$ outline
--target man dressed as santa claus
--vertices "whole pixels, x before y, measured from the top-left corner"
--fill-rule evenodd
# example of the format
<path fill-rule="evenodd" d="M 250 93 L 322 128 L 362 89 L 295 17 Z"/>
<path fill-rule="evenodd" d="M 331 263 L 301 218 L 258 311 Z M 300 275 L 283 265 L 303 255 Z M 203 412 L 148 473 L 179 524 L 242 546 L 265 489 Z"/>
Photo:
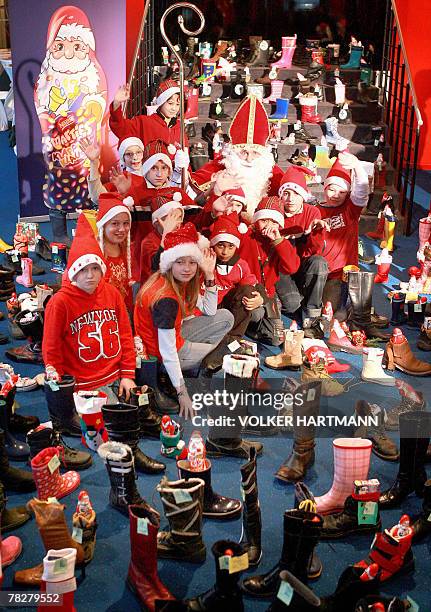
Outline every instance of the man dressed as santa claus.
<path fill-rule="evenodd" d="M 202 191 L 211 190 L 217 197 L 229 189 L 241 187 L 245 194 L 247 215 L 251 218 L 262 198 L 266 196 L 277 195 L 280 182 L 283 172 L 275 163 L 270 149 L 266 147 L 270 132 L 268 118 L 263 105 L 257 97 L 250 95 L 243 100 L 232 121 L 229 131 L 230 143 L 224 148 L 221 159 L 209 162 L 191 176 Z"/>

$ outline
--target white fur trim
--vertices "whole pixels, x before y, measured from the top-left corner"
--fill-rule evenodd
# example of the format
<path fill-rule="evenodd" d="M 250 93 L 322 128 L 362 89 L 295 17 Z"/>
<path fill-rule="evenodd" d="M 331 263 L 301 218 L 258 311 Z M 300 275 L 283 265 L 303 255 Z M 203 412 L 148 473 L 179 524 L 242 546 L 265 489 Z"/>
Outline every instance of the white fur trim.
<path fill-rule="evenodd" d="M 173 200 L 164 204 L 158 209 L 152 213 L 152 225 L 159 219 L 163 217 L 173 210 L 178 209 L 183 209 L 182 203 L 177 201 Z M 184 218 L 184 213 L 183 216 Z"/>
<path fill-rule="evenodd" d="M 284 227 L 284 222 L 285 220 L 283 215 L 279 212 L 275 210 L 267 209 L 263 209 L 255 212 L 253 216 L 253 223 L 261 219 L 271 219 L 276 222 L 281 226 L 279 227 Z"/>
<path fill-rule="evenodd" d="M 175 192 L 173 195 L 172 199 L 175 201 L 179 201 L 178 202 L 182 200 L 182 196 L 181 192 Z"/>
<path fill-rule="evenodd" d="M 237 237 L 231 234 L 227 233 L 221 233 L 223 234 L 218 234 L 212 238 L 210 242 L 210 246 L 213 246 L 223 241 L 233 244 L 236 248 L 239 248 L 240 244 L 240 239 Z"/>
<path fill-rule="evenodd" d="M 170 169 L 172 174 L 172 162 L 169 156 L 164 153 L 160 152 L 155 154 L 150 157 L 143 163 L 142 168 L 142 175 L 145 176 L 154 165 L 159 161 L 163 161 Z"/>
<path fill-rule="evenodd" d="M 197 243 L 200 250 L 202 250 L 206 249 L 210 247 L 210 241 L 203 235 L 199 233 L 198 243 Z"/>
<path fill-rule="evenodd" d="M 119 461 L 126 458 L 128 452 L 132 452 L 130 447 L 128 445 L 118 442 L 113 441 L 109 441 L 100 445 L 97 452 L 102 459 L 105 460 Z"/>
<path fill-rule="evenodd" d="M 239 378 L 251 378 L 254 372 L 259 366 L 260 363 L 259 358 L 245 355 L 225 355 L 223 358 L 223 363 L 222 368 L 225 374 L 229 374 Z"/>
<path fill-rule="evenodd" d="M 293 191 L 297 194 L 299 195 L 306 201 L 310 198 L 310 193 L 306 190 L 296 183 L 289 182 L 285 182 L 287 183 L 282 184 L 279 189 L 278 194 L 280 197 L 284 192 L 284 191 L 289 189 Z"/>
<path fill-rule="evenodd" d="M 241 222 L 238 226 L 238 231 L 240 234 L 244 234 L 247 233 L 248 229 L 248 228 L 247 224 Z"/>
<path fill-rule="evenodd" d="M 173 87 L 169 88 L 161 94 L 156 99 L 155 97 L 154 103 L 157 107 L 158 108 L 166 102 L 170 98 L 176 93 L 180 94 L 180 88 L 178 87 Z"/>
<path fill-rule="evenodd" d="M 124 213 L 126 212 L 129 216 L 131 222 L 131 215 L 127 205 L 117 205 L 109 209 L 105 215 L 95 224 L 99 230 L 109 221 L 118 214 Z"/>
<path fill-rule="evenodd" d="M 135 204 L 133 197 L 129 196 L 127 196 L 127 197 L 123 199 L 123 204 L 127 206 L 128 209 L 133 209 Z"/>
<path fill-rule="evenodd" d="M 164 274 L 170 269 L 177 259 L 184 257 L 191 257 L 200 265 L 203 259 L 202 252 L 197 243 L 192 242 L 188 243 L 183 243 L 162 252 L 160 258 L 160 263 L 159 268 L 161 273 Z"/>
<path fill-rule="evenodd" d="M 317 107 L 318 100 L 317 96 L 311 96 L 307 97 L 302 95 L 299 99 L 299 101 L 301 106 L 310 106 Z"/>
<path fill-rule="evenodd" d="M 74 23 L 72 24 L 62 24 L 55 38 L 66 39 L 70 39 L 74 38 L 83 42 L 87 45 L 95 52 L 95 40 L 92 30 L 82 25 L 83 24 Z"/>
<path fill-rule="evenodd" d="M 128 137 L 121 141 L 118 151 L 120 159 L 121 164 L 123 167 L 125 166 L 124 155 L 129 147 L 134 146 L 138 146 L 143 152 L 145 148 L 143 142 L 139 138 L 135 137 Z"/>
<path fill-rule="evenodd" d="M 81 256 L 72 264 L 68 270 L 68 277 L 71 282 L 76 274 L 80 271 L 86 266 L 91 264 L 95 264 L 99 265 L 102 270 L 104 276 L 106 272 L 106 266 L 102 259 L 98 255 L 89 253 Z"/>
<path fill-rule="evenodd" d="M 324 182 L 324 188 L 328 187 L 330 184 L 334 184 L 348 191 L 350 191 L 351 187 L 351 184 L 349 183 L 344 179 L 340 177 L 336 176 L 330 176 L 332 177 L 327 177 Z"/>

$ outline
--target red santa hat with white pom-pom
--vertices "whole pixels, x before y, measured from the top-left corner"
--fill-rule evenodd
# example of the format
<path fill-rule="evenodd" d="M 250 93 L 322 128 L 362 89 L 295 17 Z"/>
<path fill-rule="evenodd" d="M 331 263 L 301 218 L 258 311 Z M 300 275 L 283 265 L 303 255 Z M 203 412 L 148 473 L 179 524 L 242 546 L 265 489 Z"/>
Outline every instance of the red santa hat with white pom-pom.
<path fill-rule="evenodd" d="M 153 101 L 153 105 L 159 107 L 165 103 L 168 100 L 175 94 L 180 94 L 180 89 L 178 83 L 172 79 L 168 79 L 161 82 L 157 90 L 156 95 Z"/>
<path fill-rule="evenodd" d="M 203 250 L 209 247 L 209 241 L 205 237 L 198 233 L 195 226 L 189 222 L 174 231 L 167 234 L 164 241 L 164 250 L 161 254 L 159 267 L 161 274 L 166 274 L 177 260 L 182 257 L 192 257 L 199 266 L 203 260 Z"/>
<path fill-rule="evenodd" d="M 276 222 L 283 228 L 285 219 L 284 214 L 284 206 L 282 202 L 279 197 L 275 196 L 270 196 L 262 199 L 257 208 L 253 216 L 252 222 L 254 223 L 259 220 L 264 219 L 270 219 Z"/>
<path fill-rule="evenodd" d="M 173 210 L 177 209 L 181 209 L 183 212 L 183 219 L 184 217 L 184 211 L 182 203 L 182 194 L 179 192 L 174 192 L 171 197 L 165 197 L 160 195 L 156 196 L 151 200 L 152 222 L 154 225 L 154 223 L 168 214 Z"/>
<path fill-rule="evenodd" d="M 334 184 L 338 186 L 347 191 L 350 191 L 351 187 L 351 175 L 349 170 L 345 169 L 337 159 L 331 168 L 324 182 L 325 189 L 329 184 Z"/>
<path fill-rule="evenodd" d="M 314 175 L 309 169 L 302 166 L 291 165 L 287 170 L 281 179 L 278 194 L 280 197 L 285 190 L 290 190 L 301 196 L 306 202 L 310 197 L 310 193 L 307 188 L 306 175 Z"/>
<path fill-rule="evenodd" d="M 244 190 L 240 187 L 238 188 L 234 188 L 228 189 L 221 194 L 226 197 L 231 201 L 236 201 L 242 203 L 244 210 L 246 207 L 246 199 Z"/>
<path fill-rule="evenodd" d="M 161 161 L 167 165 L 172 172 L 173 167 L 172 163 L 172 159 L 178 149 L 173 145 L 167 145 L 161 140 L 150 141 L 146 146 L 145 145 L 142 169 L 142 174 L 144 177 L 153 166 L 159 161 Z"/>
<path fill-rule="evenodd" d="M 210 238 L 210 246 L 214 246 L 220 242 L 227 242 L 232 244 L 237 248 L 239 248 L 241 240 L 241 236 L 246 233 L 248 228 L 245 224 L 240 222 L 238 214 L 234 212 L 228 215 L 222 215 L 218 217 L 213 226 Z"/>
<path fill-rule="evenodd" d="M 132 208 L 134 204 L 133 198 L 129 196 L 123 199 L 119 193 L 111 192 L 99 194 L 99 208 L 96 219 L 96 224 L 98 231 L 98 240 L 102 251 L 104 254 L 104 226 L 117 215 L 121 213 L 127 213 L 131 224 L 131 217 L 130 208 Z M 130 230 L 127 235 L 125 247 L 126 251 L 127 268 L 129 283 L 133 283 L 131 271 L 130 238 Z"/>

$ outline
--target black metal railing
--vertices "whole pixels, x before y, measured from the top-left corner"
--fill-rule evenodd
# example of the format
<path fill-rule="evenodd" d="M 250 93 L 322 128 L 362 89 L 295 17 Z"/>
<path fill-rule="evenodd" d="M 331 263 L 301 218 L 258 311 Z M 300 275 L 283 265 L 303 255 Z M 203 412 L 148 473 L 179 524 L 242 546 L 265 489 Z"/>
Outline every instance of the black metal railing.
<path fill-rule="evenodd" d="M 380 76 L 380 82 L 385 123 L 387 124 L 387 135 L 388 141 L 391 146 L 391 163 L 395 170 L 395 185 L 400 194 L 399 210 L 403 218 L 404 226 L 404 234 L 409 235 L 412 231 L 412 219 L 419 148 L 421 127 L 423 123 L 417 100 L 395 4 L 395 0 L 388 0 L 385 28 L 385 36 L 382 69 Z"/>

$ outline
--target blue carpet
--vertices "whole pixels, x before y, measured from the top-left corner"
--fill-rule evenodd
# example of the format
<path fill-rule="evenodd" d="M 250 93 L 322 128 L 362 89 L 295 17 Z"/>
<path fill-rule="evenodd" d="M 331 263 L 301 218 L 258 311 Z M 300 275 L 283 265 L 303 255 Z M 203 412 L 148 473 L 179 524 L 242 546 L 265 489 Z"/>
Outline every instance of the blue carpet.
<path fill-rule="evenodd" d="M 88 490 L 97 514 L 99 526 L 94 560 L 87 569 L 87 577 L 79 586 L 75 596 L 76 608 L 81 612 L 89 610 L 119 612 L 140 610 L 138 602 L 124 585 L 130 556 L 128 519 L 108 506 L 108 477 L 101 460 L 95 454 L 93 467 L 81 473 L 82 487 L 61 501 L 67 505 L 66 513 L 69 524 L 76 505 L 78 491 L 83 488 Z M 290 452 L 291 440 L 280 435 L 264 440 L 265 450 L 258 462 L 258 482 L 263 521 L 263 556 L 258 572 L 267 571 L 278 561 L 281 549 L 283 512 L 293 505 L 293 487 L 275 481 L 272 475 Z M 238 540 L 241 533 L 241 520 L 222 523 L 205 520 L 203 532 L 208 551 L 206 563 L 200 566 L 177 562 L 159 561 L 160 576 L 176 597 L 189 597 L 204 591 L 213 584 L 215 572 L 210 549 L 215 540 L 227 538 Z M 363 535 L 329 543 L 321 542 L 316 549 L 324 565 L 323 576 L 312 586 L 318 594 L 332 593 L 342 571 L 347 565 L 366 557 L 372 540 L 371 536 Z M 351 364 L 351 371 L 336 376 L 349 383 L 350 391 L 333 400 L 333 405 L 346 414 L 352 414 L 356 400 L 364 397 L 389 409 L 398 403 L 398 393 L 394 388 L 363 384 L 360 380 L 361 358 L 338 353 L 339 360 Z M 425 543 L 415 546 L 416 569 L 413 574 L 394 579 L 381 590 L 389 594 L 410 595 L 419 605 L 422 612 L 431 611 L 428 583 L 431 538 Z M 4 133 L 0 135 L 0 176 L 3 206 L 0 236 L 11 241 L 18 209 L 15 159 L 7 144 L 7 137 Z M 407 280 L 406 268 L 415 263 L 416 239 L 415 235 L 410 238 L 398 237 L 391 277 L 387 286 L 375 285 L 375 305 L 378 312 L 388 315 L 390 310 L 385 294 L 388 287 L 399 280 Z M 33 519 L 13 534 L 22 538 L 23 552 L 16 562 L 5 570 L 3 589 L 11 589 L 14 571 L 38 564 L 44 556 L 43 546 Z M 331 439 L 321 437 L 317 441 L 315 466 L 307 474 L 306 482 L 317 496 L 324 493 L 332 486 L 333 464 Z M 240 460 L 226 458 L 213 461 L 213 484 L 216 491 L 235 497 L 240 497 Z M 43 421 L 48 419 L 43 391 L 18 394 L 21 414 L 35 414 Z M 391 485 L 399 467 L 383 461 L 372 455 L 370 477 L 378 477 L 384 489 Z M 420 510 L 421 501 L 412 494 L 402 508 L 382 512 L 383 527 L 392 527 L 404 512 L 412 516 Z M 162 513 L 162 526 L 166 524 L 159 497 L 154 490 L 160 478 L 140 475 L 137 484 L 142 495 Z M 429 397 L 430 383 L 426 380 L 406 377 L 411 384 Z M 141 445 L 146 454 L 159 457 L 159 442 L 145 441 Z M 246 599 L 246 610 L 264 611 L 269 602 Z M 9 493 L 8 507 L 27 502 L 29 496 Z M 15 368 L 21 375 L 36 375 L 41 368 L 22 365 Z M 167 477 L 176 480 L 175 462 L 167 460 Z M 50 238 L 49 224 L 41 224 L 41 233 Z M 408 330 L 406 334 L 414 347 L 417 334 Z M 366 241 L 367 250 L 377 252 L 377 245 Z M 1 321 L 0 332 L 7 333 L 7 322 Z M 55 275 L 49 272 L 44 277 L 52 282 Z M 0 347 L 0 360 L 4 360 L 4 347 Z M 187 425 L 185 439 L 189 436 L 191 428 Z M 273 376 L 274 372 L 264 371 L 263 375 Z M 262 347 L 262 357 L 270 351 Z M 78 441 L 70 439 L 72 445 L 78 446 Z M 420 353 L 421 358 L 428 359 L 427 354 Z M 1 304 L 0 309 L 5 313 L 5 304 Z"/>

